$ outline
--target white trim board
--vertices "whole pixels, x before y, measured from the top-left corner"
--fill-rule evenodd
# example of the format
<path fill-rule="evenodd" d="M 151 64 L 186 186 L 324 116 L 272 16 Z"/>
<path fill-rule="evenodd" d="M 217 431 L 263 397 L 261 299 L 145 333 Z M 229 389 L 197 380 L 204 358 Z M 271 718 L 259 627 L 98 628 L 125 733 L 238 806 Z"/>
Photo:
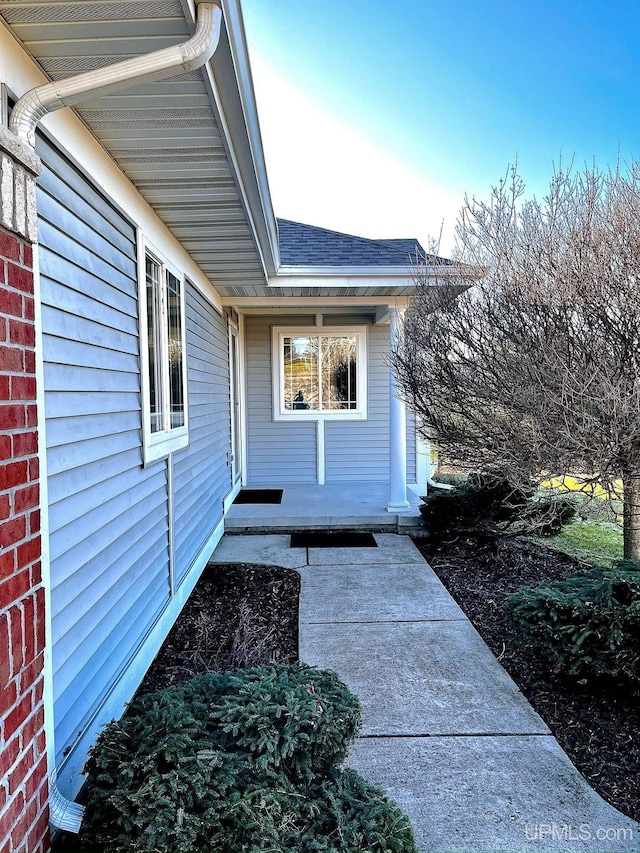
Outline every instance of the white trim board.
<path fill-rule="evenodd" d="M 222 304 L 226 307 L 235 307 L 239 313 L 250 314 L 261 314 L 276 313 L 282 309 L 289 308 L 301 313 L 317 313 L 318 308 L 366 307 L 373 308 L 380 306 L 406 308 L 410 301 L 410 296 L 391 296 L 387 295 L 359 296 L 273 296 L 266 294 L 262 296 L 251 296 L 247 297 L 227 296 L 222 297 Z"/>

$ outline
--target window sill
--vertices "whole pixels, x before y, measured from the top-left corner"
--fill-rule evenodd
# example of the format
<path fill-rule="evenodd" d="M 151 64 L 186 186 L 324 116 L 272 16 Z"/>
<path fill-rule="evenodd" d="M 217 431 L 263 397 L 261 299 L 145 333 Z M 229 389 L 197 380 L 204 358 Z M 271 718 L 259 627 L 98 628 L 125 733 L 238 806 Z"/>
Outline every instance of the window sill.
<path fill-rule="evenodd" d="M 145 444 L 143 456 L 144 460 L 144 466 L 165 457 L 174 452 L 188 446 L 189 440 L 187 426 L 167 433 L 153 434 L 151 438 Z"/>
<path fill-rule="evenodd" d="M 350 411 L 346 412 L 334 411 L 325 412 L 311 411 L 297 411 L 293 412 L 274 412 L 274 421 L 296 422 L 339 421 L 346 421 L 353 420 L 358 421 L 367 420 L 367 413 L 360 411 Z"/>

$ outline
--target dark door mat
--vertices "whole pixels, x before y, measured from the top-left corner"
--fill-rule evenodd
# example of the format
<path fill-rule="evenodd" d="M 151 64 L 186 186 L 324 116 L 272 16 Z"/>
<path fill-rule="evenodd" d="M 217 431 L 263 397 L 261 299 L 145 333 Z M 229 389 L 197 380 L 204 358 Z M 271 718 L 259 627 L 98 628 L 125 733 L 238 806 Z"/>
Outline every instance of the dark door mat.
<path fill-rule="evenodd" d="M 318 532 L 310 531 L 308 532 L 300 532 L 291 534 L 290 548 L 341 548 L 364 547 L 379 547 L 372 533 L 364 532 Z"/>
<path fill-rule="evenodd" d="M 280 504 L 282 500 L 283 489 L 242 489 L 238 494 L 233 502 L 235 504 Z"/>

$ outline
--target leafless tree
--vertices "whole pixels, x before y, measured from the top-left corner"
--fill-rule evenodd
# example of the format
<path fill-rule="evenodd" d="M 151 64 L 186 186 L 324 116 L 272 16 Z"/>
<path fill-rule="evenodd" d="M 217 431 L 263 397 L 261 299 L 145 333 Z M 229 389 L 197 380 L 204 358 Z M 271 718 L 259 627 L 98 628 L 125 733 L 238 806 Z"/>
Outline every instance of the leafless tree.
<path fill-rule="evenodd" d="M 443 280 L 436 288 L 418 273 L 416 294 L 394 348 L 393 361 L 399 384 L 423 425 L 422 430 L 434 432 L 447 457 L 460 467 L 509 477 L 515 485 L 539 483 L 554 476 L 571 475 L 611 488 L 621 478 L 624 497 L 624 557 L 640 561 L 640 163 L 608 172 L 556 170 L 544 200 L 524 200 L 524 185 L 515 168 L 493 189 L 489 203 L 466 199 L 457 228 L 460 281 Z"/>

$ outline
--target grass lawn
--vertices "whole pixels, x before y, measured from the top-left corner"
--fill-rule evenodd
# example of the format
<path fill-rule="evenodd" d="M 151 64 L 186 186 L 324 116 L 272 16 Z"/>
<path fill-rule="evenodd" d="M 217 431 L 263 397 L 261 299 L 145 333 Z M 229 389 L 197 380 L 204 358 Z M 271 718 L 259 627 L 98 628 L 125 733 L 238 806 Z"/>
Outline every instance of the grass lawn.
<path fill-rule="evenodd" d="M 601 565 L 608 566 L 613 561 L 623 558 L 623 536 L 621 527 L 615 523 L 576 519 L 562 529 L 561 533 L 548 538 L 530 537 L 535 541 L 551 549 L 562 552 L 591 565 Z"/>

